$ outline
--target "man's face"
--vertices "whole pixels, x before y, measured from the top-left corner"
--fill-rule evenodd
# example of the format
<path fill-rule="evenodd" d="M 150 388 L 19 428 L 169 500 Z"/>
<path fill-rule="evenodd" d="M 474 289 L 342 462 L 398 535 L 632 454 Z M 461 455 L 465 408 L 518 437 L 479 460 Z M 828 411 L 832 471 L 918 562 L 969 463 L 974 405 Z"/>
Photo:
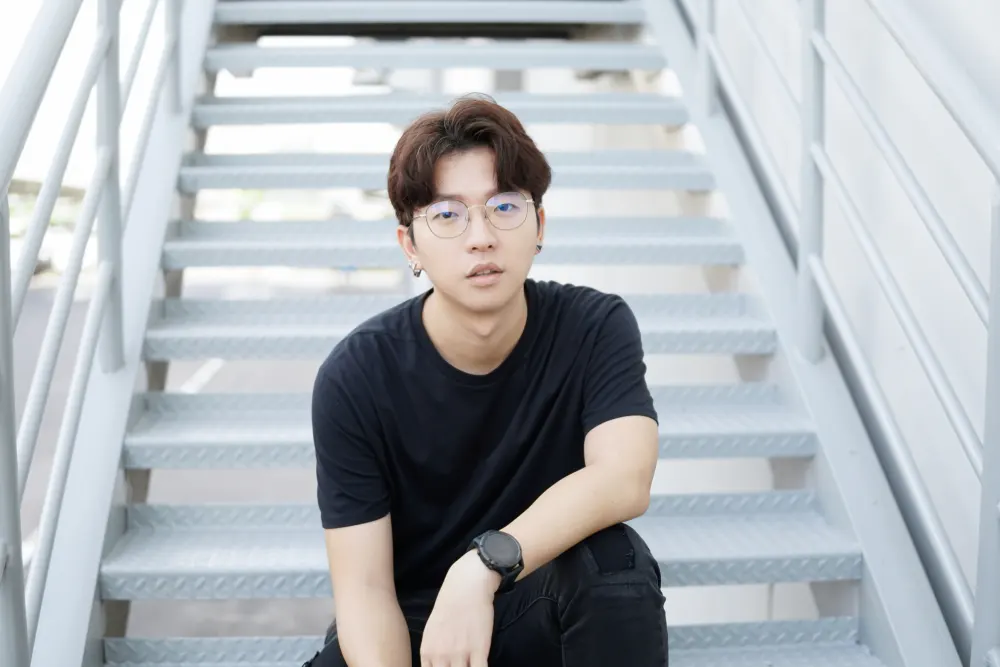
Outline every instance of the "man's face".
<path fill-rule="evenodd" d="M 506 193 L 497 191 L 493 153 L 484 147 L 463 152 L 450 154 L 437 162 L 435 177 L 436 202 L 417 210 L 412 225 L 415 244 L 411 243 L 406 228 L 400 227 L 398 237 L 405 252 L 425 270 L 436 291 L 469 310 L 483 313 L 498 310 L 510 302 L 523 287 L 544 229 L 544 213 L 539 210 L 536 225 L 536 208 L 527 192 Z"/>

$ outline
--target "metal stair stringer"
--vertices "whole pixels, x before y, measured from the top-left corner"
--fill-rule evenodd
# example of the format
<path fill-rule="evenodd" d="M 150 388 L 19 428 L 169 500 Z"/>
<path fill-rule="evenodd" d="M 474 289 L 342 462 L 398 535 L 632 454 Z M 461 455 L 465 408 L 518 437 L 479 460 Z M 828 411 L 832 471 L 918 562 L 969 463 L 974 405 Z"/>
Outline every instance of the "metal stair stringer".
<path fill-rule="evenodd" d="M 734 232 L 744 249 L 754 285 L 775 321 L 780 351 L 774 360 L 773 371 L 794 386 L 814 422 L 819 445 L 811 478 L 827 519 L 854 535 L 865 558 L 865 572 L 860 584 L 859 615 L 864 642 L 890 667 L 958 667 L 962 664 L 939 606 L 840 367 L 826 344 L 822 360 L 812 364 L 796 352 L 798 275 L 772 211 L 757 181 L 758 176 L 735 122 L 721 109 L 709 114 L 703 104 L 689 105 L 688 112 L 705 146 L 707 160 L 730 209 L 739 212 L 741 224 Z M 646 0 L 649 38 L 660 46 L 689 99 L 704 92 L 695 37 L 697 20 L 683 14 L 682 1 Z M 640 91 L 655 90 L 657 83 L 636 77 Z"/>

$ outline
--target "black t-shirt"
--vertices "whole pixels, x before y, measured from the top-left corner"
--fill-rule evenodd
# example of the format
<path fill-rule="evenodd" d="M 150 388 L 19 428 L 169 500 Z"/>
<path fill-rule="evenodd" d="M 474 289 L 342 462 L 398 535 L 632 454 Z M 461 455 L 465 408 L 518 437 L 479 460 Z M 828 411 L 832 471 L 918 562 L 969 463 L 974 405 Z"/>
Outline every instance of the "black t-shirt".
<path fill-rule="evenodd" d="M 631 414 L 657 418 L 647 383 L 637 320 L 623 298 L 590 288 L 529 280 L 524 284 L 529 309 L 525 329 L 508 358 L 487 375 L 471 375 L 445 362 L 431 342 L 420 319 L 427 291 L 364 322 L 337 344 L 318 371 L 313 393 L 312 416 L 317 467 L 318 501 L 324 529 L 349 526 L 391 515 L 396 586 L 399 593 L 439 588 L 449 567 L 464 553 L 472 538 L 487 529 L 502 529 L 554 483 L 584 466 L 584 438 L 590 429 L 607 420 Z"/>

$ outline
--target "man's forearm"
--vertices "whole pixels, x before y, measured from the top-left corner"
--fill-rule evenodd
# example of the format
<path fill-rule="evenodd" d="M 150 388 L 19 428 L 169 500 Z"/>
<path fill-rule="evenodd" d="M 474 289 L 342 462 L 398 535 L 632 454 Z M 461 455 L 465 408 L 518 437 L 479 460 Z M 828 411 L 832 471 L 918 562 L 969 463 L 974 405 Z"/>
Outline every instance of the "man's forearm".
<path fill-rule="evenodd" d="M 521 546 L 524 559 L 524 570 L 518 578 L 523 578 L 587 537 L 607 527 L 642 514 L 648 505 L 648 487 L 610 468 L 601 466 L 589 466 L 562 479 L 547 490 L 524 512 L 502 530 L 517 539 Z"/>
<path fill-rule="evenodd" d="M 344 591 L 337 596 L 336 609 L 338 637 L 342 654 L 349 667 L 411 667 L 410 639 L 406 623 L 395 595 L 390 589 L 362 586 L 350 591 Z"/>

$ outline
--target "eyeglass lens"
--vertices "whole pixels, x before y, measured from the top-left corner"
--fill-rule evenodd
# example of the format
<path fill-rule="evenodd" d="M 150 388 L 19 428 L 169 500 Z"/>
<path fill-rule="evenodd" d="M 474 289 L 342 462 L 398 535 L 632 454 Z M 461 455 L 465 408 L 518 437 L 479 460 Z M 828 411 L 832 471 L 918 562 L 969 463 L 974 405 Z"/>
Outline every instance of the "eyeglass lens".
<path fill-rule="evenodd" d="M 469 217 L 469 209 L 463 202 L 455 200 L 443 200 L 433 203 L 426 211 L 426 219 L 435 234 L 444 237 L 460 235 L 466 228 Z M 508 192 L 494 195 L 485 204 L 486 216 L 491 223 L 498 228 L 507 230 L 516 228 L 524 221 L 527 210 L 527 199 L 519 192 Z"/>

